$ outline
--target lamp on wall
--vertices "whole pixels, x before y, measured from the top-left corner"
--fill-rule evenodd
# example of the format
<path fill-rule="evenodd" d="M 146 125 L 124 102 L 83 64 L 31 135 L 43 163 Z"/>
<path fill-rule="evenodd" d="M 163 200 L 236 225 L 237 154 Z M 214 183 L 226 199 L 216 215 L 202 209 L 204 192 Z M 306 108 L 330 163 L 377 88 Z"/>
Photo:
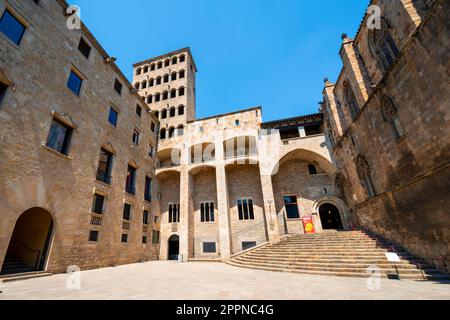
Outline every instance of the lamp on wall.
<path fill-rule="evenodd" d="M 113 63 L 117 61 L 117 58 L 113 57 L 108 57 L 104 59 L 104 62 L 107 64 Z"/>

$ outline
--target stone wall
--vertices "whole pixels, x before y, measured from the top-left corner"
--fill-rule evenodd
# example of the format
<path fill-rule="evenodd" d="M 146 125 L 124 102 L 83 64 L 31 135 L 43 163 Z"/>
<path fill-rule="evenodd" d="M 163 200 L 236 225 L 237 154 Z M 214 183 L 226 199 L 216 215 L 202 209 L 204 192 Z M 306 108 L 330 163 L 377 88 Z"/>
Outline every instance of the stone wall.
<path fill-rule="evenodd" d="M 151 225 L 147 244 L 142 243 L 142 213 L 145 207 L 153 213 L 153 204 L 144 202 L 144 175 L 154 176 L 154 161 L 148 155 L 148 143 L 156 144 L 156 136 L 150 129 L 150 123 L 157 121 L 140 98 L 131 93 L 126 79 L 114 64 L 105 64 L 106 54 L 89 32 L 83 26 L 82 30 L 69 30 L 66 26 L 66 18 L 60 1 L 40 1 L 38 5 L 31 1 L 1 1 L 0 7 L 1 14 L 7 8 L 26 24 L 27 28 L 19 47 L 0 32 L 0 67 L 2 80 L 12 84 L 0 106 L 0 191 L 2 195 L 0 202 L 0 266 L 3 262 L 16 221 L 23 212 L 34 207 L 41 207 L 52 214 L 54 225 L 49 256 L 47 260 L 47 270 L 51 272 L 62 272 L 70 265 L 77 265 L 83 269 L 101 267 L 153 259 L 157 259 L 157 247 L 151 244 Z M 45 146 L 51 123 L 54 116 L 74 127 L 68 156 L 61 154 Z M 111 186 L 96 181 L 96 172 L 101 146 L 111 149 L 114 154 Z M 101 226 L 91 226 L 91 208 L 95 191 L 106 195 L 106 204 Z M 131 161 L 137 165 L 136 196 L 129 196 L 124 193 L 127 165 Z M 121 243 L 123 206 L 125 201 L 132 205 L 133 211 L 128 244 Z M 66 87 L 69 74 L 74 67 L 84 78 L 80 95 L 76 95 Z M 88 59 L 76 49 L 82 36 L 92 48 Z M 109 110 L 112 105 L 119 112 L 117 126 L 112 126 L 108 121 Z M 138 129 L 141 134 L 139 146 L 132 146 L 132 129 Z M 88 242 L 89 230 L 99 230 L 99 242 Z M 116 78 L 123 84 L 122 95 L 114 91 L 113 86 Z M 135 112 L 137 104 L 141 104 L 143 109 L 142 118 L 138 117 Z"/>

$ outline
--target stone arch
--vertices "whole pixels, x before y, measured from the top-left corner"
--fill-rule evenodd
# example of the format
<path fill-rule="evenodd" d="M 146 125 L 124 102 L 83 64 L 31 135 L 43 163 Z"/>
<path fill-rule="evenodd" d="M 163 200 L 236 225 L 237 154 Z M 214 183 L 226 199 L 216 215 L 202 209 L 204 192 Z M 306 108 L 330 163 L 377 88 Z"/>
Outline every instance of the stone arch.
<path fill-rule="evenodd" d="M 352 226 L 351 219 L 351 213 L 350 209 L 345 202 L 341 199 L 335 196 L 328 195 L 319 198 L 313 203 L 312 210 L 312 214 L 320 217 L 320 213 L 319 210 L 322 205 L 326 204 L 330 204 L 336 207 L 339 211 L 340 216 L 344 230 L 351 230 Z M 323 230 L 321 225 L 319 231 Z M 320 219 L 315 220 L 320 222 Z"/>
<path fill-rule="evenodd" d="M 45 270 L 55 229 L 54 216 L 51 212 L 44 208 L 40 207 L 33 207 L 23 212 L 16 221 L 9 243 L 2 268 L 2 274 L 20 273 Z"/>

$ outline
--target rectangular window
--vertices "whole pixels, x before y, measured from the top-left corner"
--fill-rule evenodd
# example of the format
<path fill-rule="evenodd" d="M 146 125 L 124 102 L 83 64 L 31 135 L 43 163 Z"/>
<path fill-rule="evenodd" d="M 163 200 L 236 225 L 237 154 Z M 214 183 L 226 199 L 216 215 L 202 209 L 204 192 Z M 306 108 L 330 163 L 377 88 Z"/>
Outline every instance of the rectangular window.
<path fill-rule="evenodd" d="M 159 217 L 155 215 L 154 218 L 154 222 L 156 225 L 159 221 Z"/>
<path fill-rule="evenodd" d="M 121 242 L 123 243 L 127 243 L 128 241 L 128 234 L 122 234 L 121 238 Z"/>
<path fill-rule="evenodd" d="M 81 37 L 78 47 L 79 51 L 87 58 L 89 58 L 90 52 L 91 52 L 91 48 L 87 42 L 82 38 Z"/>
<path fill-rule="evenodd" d="M 208 202 L 204 203 L 201 203 L 200 206 L 201 218 L 201 222 L 213 222 L 215 221 L 214 208 L 214 203 L 212 202 Z"/>
<path fill-rule="evenodd" d="M 120 96 L 122 92 L 122 85 L 118 79 L 116 77 L 114 85 L 114 89 Z"/>
<path fill-rule="evenodd" d="M 94 197 L 92 208 L 92 212 L 98 214 L 103 214 L 104 204 L 105 197 L 103 195 L 95 194 Z"/>
<path fill-rule="evenodd" d="M 71 71 L 69 77 L 67 85 L 67 87 L 77 95 L 81 94 L 80 93 L 82 82 L 83 81 L 80 76 L 79 76 L 73 71 Z"/>
<path fill-rule="evenodd" d="M 150 202 L 152 201 L 152 180 L 150 177 L 146 176 L 145 179 L 144 197 L 144 200 Z"/>
<path fill-rule="evenodd" d="M 155 123 L 153 122 L 151 122 L 151 131 L 154 132 L 155 132 Z"/>
<path fill-rule="evenodd" d="M 46 144 L 46 146 L 65 155 L 68 155 L 69 147 L 73 129 L 61 122 L 56 119 L 53 119 L 50 129 Z"/>
<path fill-rule="evenodd" d="M 97 231 L 90 231 L 89 236 L 89 241 L 92 242 L 97 242 L 98 240 L 98 236 L 99 232 Z"/>
<path fill-rule="evenodd" d="M 0 31 L 12 41 L 16 44 L 19 45 L 22 39 L 25 32 L 26 27 L 15 17 L 12 14 L 9 10 L 5 10 L 0 20 Z"/>
<path fill-rule="evenodd" d="M 6 93 L 8 86 L 2 82 L 0 82 L 0 105 Z"/>
<path fill-rule="evenodd" d="M 376 196 L 375 190 L 373 186 L 371 178 L 368 176 L 364 177 L 363 178 L 363 182 L 366 189 L 367 193 L 370 199 L 371 198 Z"/>
<path fill-rule="evenodd" d="M 110 107 L 109 116 L 108 120 L 110 124 L 111 123 L 114 126 L 118 125 L 117 124 L 118 113 L 114 108 Z"/>
<path fill-rule="evenodd" d="M 297 197 L 295 196 L 284 196 L 283 198 L 285 206 L 286 211 L 287 219 L 296 219 L 300 218 L 300 216 L 297 201 Z"/>
<path fill-rule="evenodd" d="M 159 230 L 153 230 L 152 235 L 152 243 L 155 244 L 159 244 L 160 232 Z"/>
<path fill-rule="evenodd" d="M 253 200 L 249 198 L 250 199 L 241 199 L 237 200 L 237 204 L 238 210 L 239 220 L 254 220 L 254 215 Z"/>
<path fill-rule="evenodd" d="M 97 171 L 97 175 L 96 179 L 99 181 L 109 184 L 111 183 L 112 162 L 113 158 L 113 154 L 106 150 L 102 148 L 101 150 Z"/>
<path fill-rule="evenodd" d="M 204 242 L 203 245 L 203 253 L 216 253 L 216 243 L 214 242 Z"/>
<path fill-rule="evenodd" d="M 151 157 L 153 157 L 154 149 L 153 145 L 150 145 L 149 147 L 149 151 L 148 155 Z"/>
<path fill-rule="evenodd" d="M 146 210 L 144 210 L 143 213 L 143 223 L 144 225 L 148 225 L 149 223 L 149 212 Z"/>
<path fill-rule="evenodd" d="M 143 244 L 147 244 L 147 236 L 143 236 L 142 238 L 142 242 Z"/>
<path fill-rule="evenodd" d="M 123 215 L 123 220 L 130 221 L 131 219 L 131 205 L 126 203 L 124 204 Z"/>
<path fill-rule="evenodd" d="M 139 135 L 140 135 L 138 131 L 136 129 L 135 131 L 134 129 L 132 138 L 132 142 L 134 145 L 138 145 L 139 143 Z"/>
<path fill-rule="evenodd" d="M 179 223 L 180 221 L 180 205 L 178 204 L 169 204 L 169 223 Z"/>
<path fill-rule="evenodd" d="M 142 107 L 139 105 L 137 105 L 136 108 L 136 113 L 140 118 L 142 114 Z"/>
<path fill-rule="evenodd" d="M 246 250 L 252 248 L 256 246 L 256 242 L 252 241 L 245 241 L 247 242 L 242 242 L 242 250 Z"/>
<path fill-rule="evenodd" d="M 128 166 L 127 172 L 126 187 L 126 192 L 133 195 L 135 194 L 135 186 L 136 170 L 133 166 L 129 165 Z"/>

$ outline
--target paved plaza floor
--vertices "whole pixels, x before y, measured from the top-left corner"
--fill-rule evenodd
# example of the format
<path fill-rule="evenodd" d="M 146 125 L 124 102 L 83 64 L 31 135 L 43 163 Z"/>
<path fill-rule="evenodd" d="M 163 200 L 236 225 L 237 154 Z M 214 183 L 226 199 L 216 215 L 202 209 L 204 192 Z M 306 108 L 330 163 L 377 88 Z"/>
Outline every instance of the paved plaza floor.
<path fill-rule="evenodd" d="M 450 300 L 450 282 L 426 282 L 406 280 L 394 280 L 382 279 L 379 289 L 372 290 L 368 289 L 366 278 L 350 278 L 275 272 L 238 268 L 223 263 L 201 262 L 184 263 L 157 261 L 94 270 L 82 271 L 79 278 L 75 275 L 62 274 L 16 282 L 0 283 L 0 300 L 11 299 L 48 299 L 52 300 L 71 299 L 127 299 L 150 300 L 158 299 L 193 300 L 199 299 L 203 300 L 244 299 L 249 300 L 286 299 L 290 300 L 331 299 L 443 299 Z"/>

